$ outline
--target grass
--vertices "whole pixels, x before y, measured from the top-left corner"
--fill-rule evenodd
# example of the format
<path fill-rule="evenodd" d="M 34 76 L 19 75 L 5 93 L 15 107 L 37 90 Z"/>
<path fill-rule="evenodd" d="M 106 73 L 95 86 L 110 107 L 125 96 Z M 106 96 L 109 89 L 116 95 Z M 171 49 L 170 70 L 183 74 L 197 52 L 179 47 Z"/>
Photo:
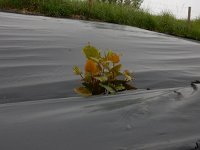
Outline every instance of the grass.
<path fill-rule="evenodd" d="M 188 24 L 187 20 L 181 20 L 177 19 L 169 13 L 164 13 L 160 15 L 152 15 L 146 11 L 135 9 L 130 6 L 124 6 L 113 4 L 94 2 L 90 8 L 87 1 L 82 1 L 60 0 L 0 0 L 0 9 L 5 10 L 11 10 L 18 11 L 26 13 L 29 12 L 42 15 L 48 16 L 70 18 L 75 18 L 89 20 L 96 20 L 100 21 L 113 23 L 133 26 L 145 29 L 159 32 L 177 36 L 196 40 L 200 40 L 200 19 L 193 20 Z"/>

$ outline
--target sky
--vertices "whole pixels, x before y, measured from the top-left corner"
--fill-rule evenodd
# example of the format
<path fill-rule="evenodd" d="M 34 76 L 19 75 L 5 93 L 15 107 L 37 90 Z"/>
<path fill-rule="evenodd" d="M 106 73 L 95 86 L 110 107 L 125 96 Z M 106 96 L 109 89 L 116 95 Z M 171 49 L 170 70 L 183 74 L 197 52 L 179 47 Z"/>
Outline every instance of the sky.
<path fill-rule="evenodd" d="M 193 20 L 194 19 L 198 17 L 200 17 L 200 0 L 144 0 L 141 7 L 148 10 L 152 13 L 154 14 L 158 14 L 162 12 L 163 11 L 168 11 L 172 13 L 178 18 L 187 18 L 188 11 L 188 7 L 191 6 L 192 10 L 191 16 Z"/>

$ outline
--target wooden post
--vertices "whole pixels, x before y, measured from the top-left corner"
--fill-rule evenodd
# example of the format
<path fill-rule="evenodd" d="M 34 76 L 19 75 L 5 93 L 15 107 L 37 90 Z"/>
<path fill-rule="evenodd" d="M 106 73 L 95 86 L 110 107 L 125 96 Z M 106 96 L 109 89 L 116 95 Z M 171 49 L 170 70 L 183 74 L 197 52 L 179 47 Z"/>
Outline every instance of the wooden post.
<path fill-rule="evenodd" d="M 190 23 L 191 19 L 191 7 L 188 7 L 188 23 Z"/>

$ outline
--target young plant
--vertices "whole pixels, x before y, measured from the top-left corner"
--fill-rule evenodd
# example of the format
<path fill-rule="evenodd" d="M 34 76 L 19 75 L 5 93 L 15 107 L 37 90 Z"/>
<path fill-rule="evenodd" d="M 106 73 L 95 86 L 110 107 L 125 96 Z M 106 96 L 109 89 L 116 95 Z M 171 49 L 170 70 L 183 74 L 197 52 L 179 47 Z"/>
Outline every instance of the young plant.
<path fill-rule="evenodd" d="M 78 66 L 74 66 L 73 71 L 76 75 L 80 75 L 82 82 L 83 87 L 79 87 L 74 89 L 76 93 L 86 96 L 104 94 L 113 94 L 117 92 L 126 90 L 135 89 L 137 89 L 130 84 L 130 82 L 134 79 L 131 73 L 127 70 L 121 72 L 121 68 L 122 66 L 120 63 L 120 55 L 119 55 L 111 50 L 103 53 L 103 54 L 96 48 L 88 44 L 88 45 L 83 48 L 83 52 L 86 58 L 86 61 L 84 70 L 84 74 Z"/>

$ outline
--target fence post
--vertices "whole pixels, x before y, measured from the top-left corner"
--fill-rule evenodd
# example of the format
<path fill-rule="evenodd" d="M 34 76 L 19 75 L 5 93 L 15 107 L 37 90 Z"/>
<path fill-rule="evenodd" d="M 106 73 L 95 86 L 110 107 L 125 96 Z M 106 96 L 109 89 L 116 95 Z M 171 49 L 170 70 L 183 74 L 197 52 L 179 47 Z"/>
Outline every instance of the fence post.
<path fill-rule="evenodd" d="M 191 7 L 188 7 L 188 23 L 190 23 L 191 19 Z"/>

